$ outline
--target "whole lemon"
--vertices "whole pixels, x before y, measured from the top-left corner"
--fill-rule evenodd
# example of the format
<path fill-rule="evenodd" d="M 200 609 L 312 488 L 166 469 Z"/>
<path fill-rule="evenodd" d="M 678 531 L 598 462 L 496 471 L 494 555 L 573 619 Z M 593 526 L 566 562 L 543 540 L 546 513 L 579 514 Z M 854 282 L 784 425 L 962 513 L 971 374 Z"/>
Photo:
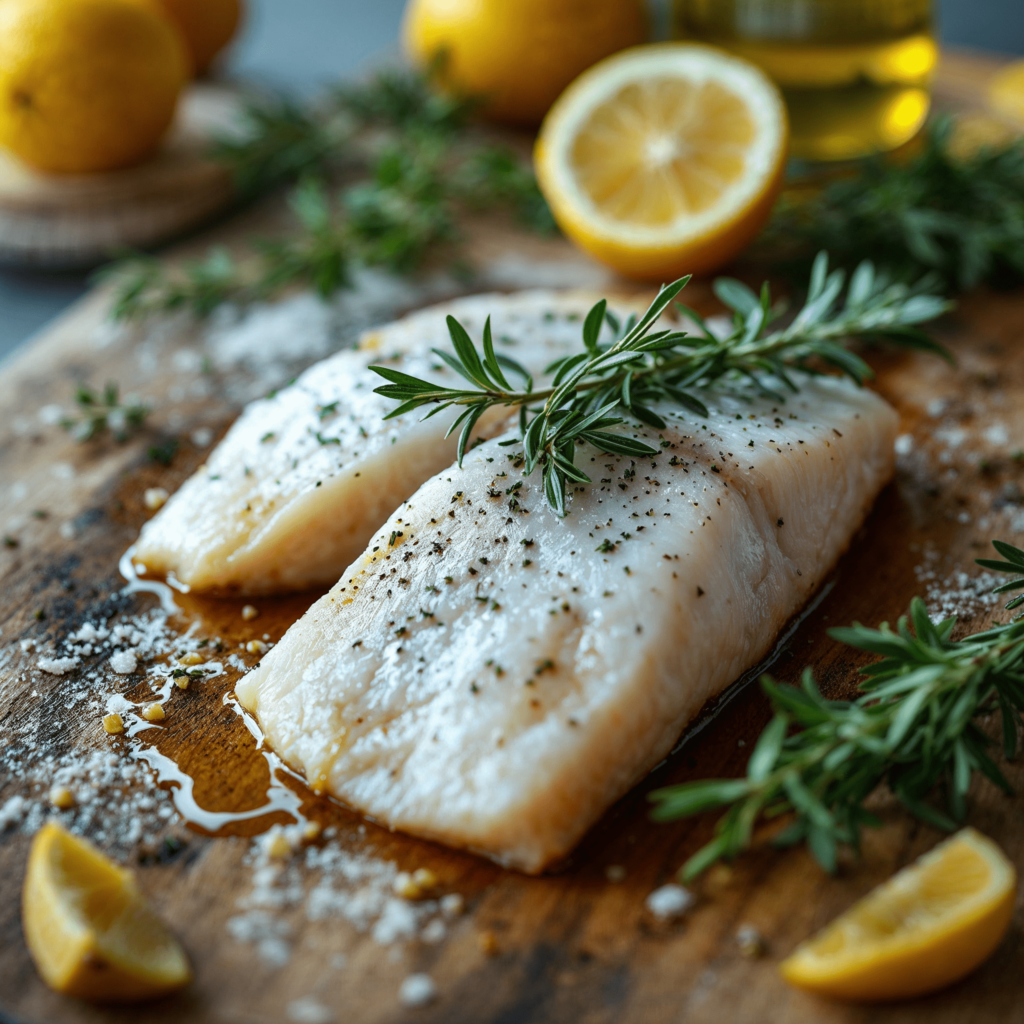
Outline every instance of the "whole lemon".
<path fill-rule="evenodd" d="M 455 93 L 482 98 L 484 112 L 497 120 L 528 125 L 538 123 L 561 92 L 580 73 L 609 54 L 644 41 L 647 35 L 646 4 L 641 0 L 410 0 L 405 13 L 403 35 L 406 50 L 415 61 L 425 66 L 439 60 L 441 85 Z"/>
<path fill-rule="evenodd" d="M 0 143 L 34 168 L 55 172 L 80 173 L 120 168 L 144 159 L 155 150 L 173 117 L 179 92 L 187 78 L 188 61 L 180 35 L 155 7 L 130 0 L 3 0 L 0 4 Z"/>
<path fill-rule="evenodd" d="M 202 74 L 207 70 L 215 58 L 234 36 L 242 17 L 242 0 L 154 0 L 178 26 L 185 38 L 195 73 Z"/>

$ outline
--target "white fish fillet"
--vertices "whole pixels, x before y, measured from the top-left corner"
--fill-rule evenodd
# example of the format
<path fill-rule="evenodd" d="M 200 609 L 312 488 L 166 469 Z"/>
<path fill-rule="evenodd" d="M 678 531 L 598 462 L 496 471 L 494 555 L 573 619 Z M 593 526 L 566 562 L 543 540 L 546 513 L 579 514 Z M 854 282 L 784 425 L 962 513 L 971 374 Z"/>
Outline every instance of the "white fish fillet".
<path fill-rule="evenodd" d="M 385 381 L 366 367 L 379 362 L 420 377 L 450 384 L 462 381 L 429 351 L 434 347 L 451 351 L 446 315 L 455 315 L 478 344 L 486 317 L 490 313 L 496 350 L 516 359 L 537 377 L 549 362 L 580 344 L 581 318 L 598 298 L 590 294 L 539 290 L 510 295 L 479 295 L 426 309 L 364 336 L 359 349 L 344 351 L 317 364 L 274 396 L 251 404 L 202 466 L 143 529 L 133 557 L 150 572 L 174 575 L 194 590 L 262 594 L 332 584 L 359 553 L 383 520 L 424 481 L 454 460 L 457 435 L 443 439 L 450 418 L 438 416 L 421 423 L 422 410 L 387 422 L 383 418 L 396 404 L 372 392 Z M 508 414 L 497 408 L 477 426 L 483 435 Z"/>
<path fill-rule="evenodd" d="M 668 429 L 630 431 L 663 448 L 653 460 L 632 460 L 581 449 L 578 462 L 594 482 L 571 495 L 570 514 L 561 521 L 545 505 L 538 472 L 525 481 L 493 439 L 423 485 L 378 532 L 367 551 L 236 688 L 242 704 L 256 713 L 272 747 L 312 783 L 390 827 L 471 849 L 528 872 L 537 872 L 568 853 L 596 818 L 663 758 L 702 705 L 765 655 L 782 626 L 800 609 L 842 553 L 892 471 L 897 415 L 880 397 L 836 379 L 804 379 L 802 392 L 783 405 L 726 394 L 712 395 L 708 423 L 662 408 Z"/>

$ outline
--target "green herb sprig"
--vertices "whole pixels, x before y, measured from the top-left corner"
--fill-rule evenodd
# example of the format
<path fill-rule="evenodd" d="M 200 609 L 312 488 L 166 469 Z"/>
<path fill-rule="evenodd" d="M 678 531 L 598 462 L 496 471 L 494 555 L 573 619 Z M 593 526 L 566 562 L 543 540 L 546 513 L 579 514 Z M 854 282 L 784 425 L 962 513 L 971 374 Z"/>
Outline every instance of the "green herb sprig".
<path fill-rule="evenodd" d="M 240 196 L 252 197 L 284 183 L 299 181 L 288 199 L 294 223 L 278 240 L 257 241 L 241 259 L 221 247 L 175 268 L 145 256 L 131 255 L 101 272 L 114 285 L 113 318 L 125 321 L 184 310 L 202 318 L 227 301 L 243 304 L 268 298 L 288 286 L 302 285 L 327 298 L 351 284 L 351 270 L 357 266 L 383 267 L 397 274 L 412 274 L 430 258 L 448 263 L 456 271 L 463 269 L 457 253 L 459 214 L 469 210 L 506 211 L 532 230 L 549 233 L 555 226 L 531 170 L 511 148 L 491 141 L 467 121 L 472 103 L 435 95 L 425 74 L 383 72 L 363 86 L 336 90 L 311 109 L 279 96 L 252 101 L 243 115 L 242 131 L 218 142 L 213 155 L 231 167 Z"/>
<path fill-rule="evenodd" d="M 560 516 L 566 513 L 567 490 L 573 485 L 591 482 L 574 461 L 578 445 L 588 442 L 604 452 L 640 457 L 658 453 L 651 445 L 607 429 L 631 419 L 661 429 L 667 424 L 653 406 L 666 401 L 704 419 L 709 415 L 699 393 L 723 377 L 745 378 L 775 398 L 780 388 L 794 393 L 799 389 L 789 370 L 815 371 L 823 363 L 862 383 L 873 375 L 869 366 L 846 346 L 853 339 L 885 340 L 903 346 L 942 351 L 918 326 L 946 312 L 950 304 L 928 291 L 928 281 L 916 289 L 892 282 L 866 261 L 857 268 L 846 287 L 846 275 L 840 270 L 829 271 L 827 256 L 822 252 L 815 261 L 804 306 L 785 326 L 773 329 L 785 307 L 773 304 L 768 283 L 756 294 L 739 281 L 722 277 L 714 283 L 715 294 L 733 311 L 732 330 L 725 338 L 716 337 L 694 310 L 678 307 L 701 327 L 699 335 L 657 326 L 659 319 L 690 279 L 684 277 L 662 288 L 644 315 L 622 327 L 610 313 L 604 300 L 594 305 L 583 322 L 581 351 L 553 362 L 546 371 L 553 376 L 548 386 L 536 389 L 530 375 L 513 360 L 495 353 L 488 318 L 479 351 L 461 325 L 450 315 L 447 320 L 455 355 L 435 349 L 436 354 L 469 383 L 469 388 L 445 388 L 386 366 L 370 367 L 389 382 L 375 391 L 400 403 L 388 418 L 432 405 L 428 417 L 450 407 L 461 408 L 448 433 L 460 428 L 458 455 L 460 465 L 474 427 L 485 411 L 497 405 L 520 409 L 520 436 L 511 443 L 523 445 L 525 475 L 542 465 L 544 490 L 549 505 Z M 607 322 L 618 336 L 611 343 L 598 340 Z M 519 391 L 510 384 L 506 370 L 524 383 Z"/>
<path fill-rule="evenodd" d="M 788 257 L 795 272 L 801 275 L 817 250 L 827 244 L 837 264 L 848 267 L 867 257 L 891 274 L 911 281 L 930 271 L 940 276 L 944 289 L 968 289 L 984 281 L 996 283 L 1017 281 L 1024 277 L 1024 141 L 982 149 L 966 157 L 956 151 L 953 119 L 937 118 L 928 128 L 920 153 L 902 162 L 881 157 L 867 162 L 854 176 L 836 180 L 809 201 L 785 201 L 757 248 L 778 263 L 780 257 Z"/>
<path fill-rule="evenodd" d="M 994 745 L 977 720 L 994 712 L 1001 716 L 1003 755 L 1010 760 L 1016 755 L 1024 705 L 1024 617 L 954 641 L 955 617 L 933 624 L 923 601 L 915 597 L 908 617 L 901 617 L 895 629 L 884 623 L 877 631 L 860 625 L 830 630 L 829 635 L 852 648 L 880 655 L 883 659 L 862 669 L 861 695 L 851 702 L 824 699 L 808 668 L 799 687 L 782 685 L 767 677 L 761 681 L 776 714 L 757 741 L 743 778 L 696 781 L 652 791 L 655 820 L 670 821 L 726 806 L 713 839 L 687 861 L 681 874 L 690 880 L 719 859 L 730 859 L 749 848 L 757 823 L 791 813 L 793 820 L 773 841 L 783 846 L 804 842 L 823 869 L 834 872 L 840 844 L 857 848 L 862 827 L 880 824 L 863 803 L 882 782 L 916 817 L 949 831 L 965 818 L 967 789 L 978 772 L 1008 794 L 1012 789 L 988 751 Z M 1024 551 L 1002 541 L 993 542 L 1003 561 L 980 559 L 980 565 L 1018 577 L 996 589 L 996 594 L 1024 589 Z M 946 795 L 944 811 L 929 800 L 938 789 Z M 1024 604 L 1023 594 L 1008 603 L 1009 610 Z"/>
<path fill-rule="evenodd" d="M 78 409 L 78 416 L 64 418 L 60 424 L 79 441 L 87 441 L 109 430 L 116 440 L 123 441 L 142 426 L 150 411 L 147 405 L 130 397 L 121 401 L 118 383 L 108 382 L 101 392 L 94 390 L 83 383 L 77 386 L 74 398 Z"/>

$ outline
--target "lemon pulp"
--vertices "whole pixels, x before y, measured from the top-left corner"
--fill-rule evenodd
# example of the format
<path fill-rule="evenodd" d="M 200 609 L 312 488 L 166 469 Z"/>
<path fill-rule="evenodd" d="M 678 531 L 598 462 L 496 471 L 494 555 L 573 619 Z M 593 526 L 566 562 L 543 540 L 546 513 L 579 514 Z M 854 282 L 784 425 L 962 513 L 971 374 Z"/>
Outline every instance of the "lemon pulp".
<path fill-rule="evenodd" d="M 34 839 L 23 889 L 23 925 L 28 946 L 42 978 L 55 990 L 75 997 L 100 1001 L 125 1001 L 160 996 L 187 983 L 191 975 L 184 951 L 157 915 L 147 906 L 130 872 L 116 865 L 88 843 L 71 835 L 53 821 L 41 828 Z"/>
<path fill-rule="evenodd" d="M 971 829 L 965 829 L 884 883 L 797 950 L 780 966 L 785 979 L 800 987 L 849 999 L 876 1000 L 912 997 L 945 986 L 973 970 L 995 949 L 1009 925 L 1016 892 L 1016 870 L 992 841 Z"/>
<path fill-rule="evenodd" d="M 753 65 L 709 47 L 681 43 L 636 48 L 605 60 L 581 76 L 556 103 L 544 122 L 535 153 L 538 181 L 562 230 L 584 250 L 628 276 L 665 279 L 682 273 L 712 271 L 736 255 L 763 226 L 781 186 L 786 154 L 787 125 L 781 96 L 767 77 Z"/>

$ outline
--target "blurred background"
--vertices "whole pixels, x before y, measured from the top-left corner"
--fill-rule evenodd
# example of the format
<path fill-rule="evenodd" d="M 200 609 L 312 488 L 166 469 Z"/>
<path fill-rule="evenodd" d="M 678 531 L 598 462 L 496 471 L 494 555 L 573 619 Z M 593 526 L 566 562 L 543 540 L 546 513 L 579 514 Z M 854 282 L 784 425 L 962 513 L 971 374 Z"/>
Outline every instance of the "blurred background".
<path fill-rule="evenodd" d="M 355 77 L 381 63 L 399 59 L 398 35 L 404 0 L 249 0 L 249 16 L 222 69 L 222 74 L 309 95 L 337 77 Z M 0 269 L 0 360 L 8 355 L 86 290 L 89 278 L 83 273 L 50 274 Z M 1018 54 L 1024 53 L 1024 0 L 938 0 L 939 32 L 944 45 Z"/>

